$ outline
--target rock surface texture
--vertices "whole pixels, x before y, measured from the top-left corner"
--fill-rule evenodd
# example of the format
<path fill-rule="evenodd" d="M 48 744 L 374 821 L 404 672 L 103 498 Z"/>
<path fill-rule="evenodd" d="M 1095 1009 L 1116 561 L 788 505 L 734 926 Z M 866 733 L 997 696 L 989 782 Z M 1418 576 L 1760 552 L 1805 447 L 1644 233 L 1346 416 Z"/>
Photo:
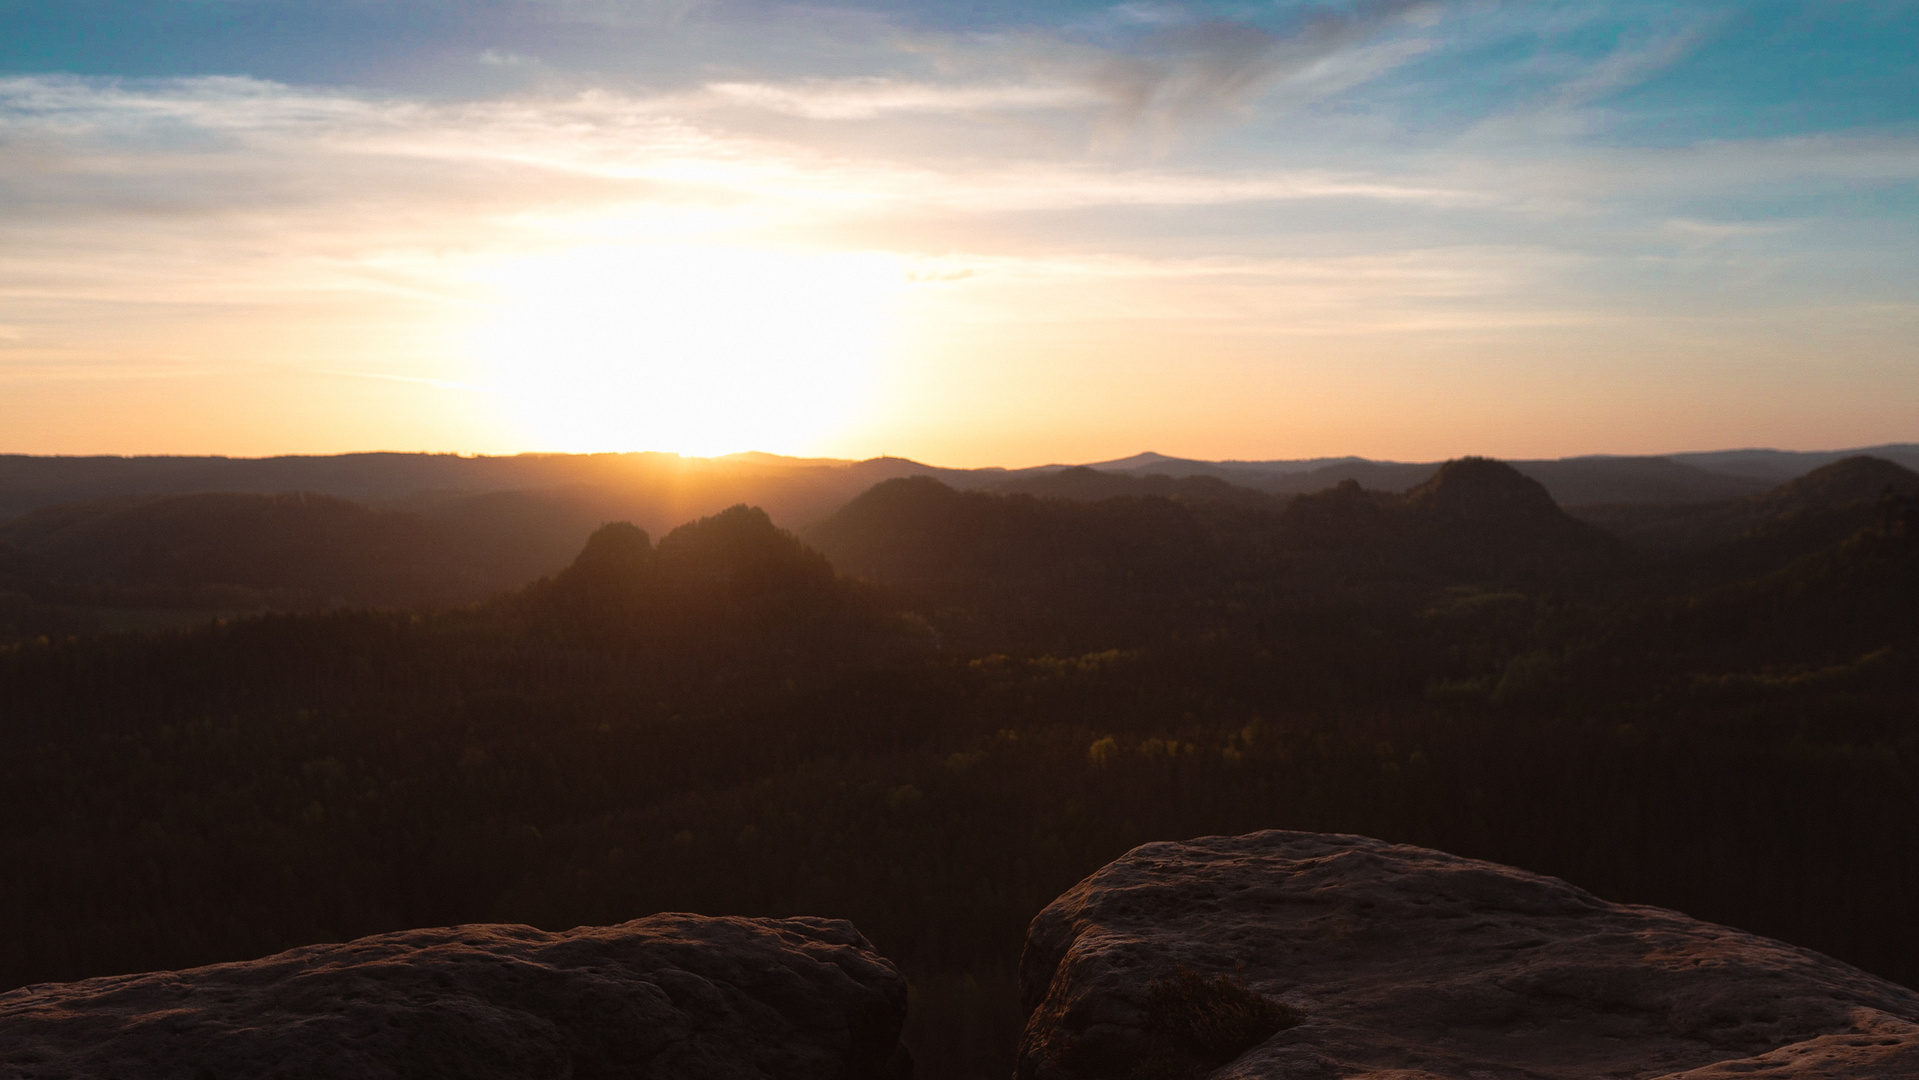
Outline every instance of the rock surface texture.
<path fill-rule="evenodd" d="M 0 1077 L 218 1080 L 266 1078 L 633 1078 L 901 1080 L 911 1067 L 898 1041 L 908 997 L 902 976 L 847 922 L 818 919 L 756 920 L 663 914 L 618 925 L 552 933 L 515 925 L 475 925 L 408 931 L 298 949 L 251 962 L 24 988 L 0 996 Z"/>
<path fill-rule="evenodd" d="M 1669 1078 L 1673 1080 L 1808 1080 L 1919 1078 L 1919 995 L 1817 953 L 1657 908 L 1607 903 L 1562 881 L 1490 863 L 1354 836 L 1273 831 L 1140 846 L 1071 889 L 1033 920 L 1019 974 L 1029 1018 L 1020 1047 L 1018 1080 L 1120 1080 L 1170 1077 L 1518 1080 L 1522 1078 Z M 1167 996 L 1223 975 L 1277 1003 L 1284 1017 L 1206 1060 L 1165 1019 Z"/>

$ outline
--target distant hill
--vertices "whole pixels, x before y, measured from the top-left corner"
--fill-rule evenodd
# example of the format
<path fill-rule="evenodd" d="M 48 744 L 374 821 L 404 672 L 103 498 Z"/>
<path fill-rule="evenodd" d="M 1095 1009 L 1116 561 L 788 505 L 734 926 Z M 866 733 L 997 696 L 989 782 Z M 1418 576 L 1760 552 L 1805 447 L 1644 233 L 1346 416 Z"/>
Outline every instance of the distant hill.
<path fill-rule="evenodd" d="M 1102 471 L 1087 467 L 1076 467 L 1057 471 L 1021 476 L 984 485 L 986 490 L 1089 502 L 1124 496 L 1154 496 L 1198 500 L 1211 500 L 1240 506 L 1269 507 L 1277 505 L 1275 496 L 1259 490 L 1234 484 L 1215 476 L 1199 474 L 1177 478 L 1157 473 L 1138 475 Z"/>
<path fill-rule="evenodd" d="M 1886 493 L 1907 494 L 1919 489 L 1919 472 L 1886 459 L 1861 455 L 1838 460 L 1779 486 L 1751 500 L 1761 513 L 1773 517 L 1875 502 Z"/>
<path fill-rule="evenodd" d="M 1091 503 L 1036 498 L 1028 494 L 956 490 L 931 477 L 919 476 L 882 482 L 803 534 L 842 570 L 886 582 L 920 584 L 956 578 L 990 578 L 1018 589 L 1037 579 L 1056 584 L 1070 578 L 1204 565 L 1209 559 L 1209 541 L 1190 509 L 1167 498 L 1114 498 Z"/>
<path fill-rule="evenodd" d="M 1561 505 L 1620 502 L 1705 502 L 1752 494 L 1845 457 L 1866 453 L 1919 468 L 1919 444 L 1894 444 L 1846 451 L 1801 452 L 1761 450 L 1674 454 L 1661 456 L 1597 456 L 1509 461 L 1517 470 L 1541 482 Z M 1154 473 L 1173 477 L 1208 476 L 1278 494 L 1300 494 L 1322 490 L 1350 479 L 1371 490 L 1403 492 L 1431 477 L 1439 462 L 1405 463 L 1351 457 L 1262 461 L 1196 461 L 1149 452 L 1089 466 L 1101 472 L 1140 475 Z M 1071 466 L 1055 465 L 1009 472 L 1010 476 L 1061 471 Z"/>
<path fill-rule="evenodd" d="M 628 522 L 609 523 L 596 530 L 566 569 L 492 603 L 489 608 L 511 612 L 563 638 L 586 644 L 616 639 L 651 642 L 661 649 L 683 649 L 689 633 L 716 629 L 761 640 L 795 631 L 817 647 L 820 633 L 876 626 L 853 583 L 842 580 L 824 557 L 774 525 L 763 510 L 741 505 L 678 527 L 654 546 L 646 533 Z"/>
<path fill-rule="evenodd" d="M 850 462 L 746 454 L 707 459 L 654 453 L 568 455 L 532 454 L 504 457 L 378 453 L 248 459 L 216 457 L 33 457 L 0 454 L 0 522 L 48 506 L 118 497 L 215 493 L 274 494 L 301 491 L 409 509 L 464 495 L 503 492 L 564 492 L 569 500 L 592 502 L 611 515 L 662 533 L 685 522 L 743 502 L 764 507 L 782 525 L 819 519 L 878 481 L 901 475 L 976 476 L 979 483 L 1004 474 L 1002 470 L 948 471 L 893 457 Z"/>
<path fill-rule="evenodd" d="M 1368 491 L 1352 481 L 1286 502 L 1177 501 L 1161 496 L 1111 498 L 1097 502 L 1075 502 L 980 490 L 960 492 L 929 477 L 894 480 L 876 486 L 806 534 L 841 569 L 881 581 L 923 587 L 1009 588 L 1025 596 L 1056 588 L 1094 588 L 1101 580 L 1124 579 L 1133 590 L 1153 581 L 1187 584 L 1247 574 L 1402 576 L 1447 580 L 1588 576 L 1622 566 L 1627 549 L 1611 535 L 1563 514 L 1542 485 L 1502 463 L 1479 458 L 1449 462 L 1407 495 Z"/>
<path fill-rule="evenodd" d="M 1895 462 L 1911 469 L 1919 469 L 1919 443 L 1900 443 L 1829 451 L 1800 452 L 1759 449 L 1682 453 L 1669 455 L 1676 461 L 1723 474 L 1747 477 L 1771 485 L 1802 475 L 1816 468 L 1854 456 L 1872 456 Z"/>
<path fill-rule="evenodd" d="M 1627 559 L 1626 547 L 1604 531 L 1566 515 L 1543 484 L 1506 463 L 1482 458 L 1464 458 L 1442 464 L 1425 481 L 1401 495 L 1367 491 L 1350 478 L 1334 488 L 1295 499 L 1280 516 L 1281 531 L 1290 543 L 1422 567 L 1429 572 L 1456 579 L 1583 578 L 1619 570 Z"/>
<path fill-rule="evenodd" d="M 956 489 L 987 487 L 1020 490 L 1079 467 L 1122 478 L 1182 480 L 1203 477 L 1283 496 L 1319 491 L 1351 478 L 1370 490 L 1404 492 L 1428 479 L 1439 464 L 1389 462 L 1350 457 L 1257 461 L 1199 461 L 1149 452 L 1087 466 L 952 469 L 887 456 L 859 461 L 790 458 L 754 452 L 706 459 L 659 453 L 487 456 L 385 453 L 257 458 L 195 457 L 39 457 L 0 454 L 0 522 L 49 506 L 109 498 L 222 492 L 264 494 L 305 491 L 407 510 L 461 496 L 503 492 L 566 493 L 565 500 L 596 505 L 607 520 L 625 519 L 658 533 L 740 503 L 760 506 L 782 527 L 798 528 L 823 519 L 859 493 L 888 478 L 929 475 Z M 1540 481 L 1561 505 L 1633 502 L 1707 502 L 1753 494 L 1841 458 L 1865 453 L 1919 468 L 1919 444 L 1901 444 L 1843 452 L 1736 451 L 1645 457 L 1593 457 L 1511 462 L 1519 471 Z"/>
<path fill-rule="evenodd" d="M 1919 489 L 1919 473 L 1892 461 L 1860 454 L 1826 464 L 1798 478 L 1757 494 L 1708 502 L 1672 505 L 1615 503 L 1575 507 L 1574 514 L 1650 551 L 1679 551 L 1729 543 L 1758 529 L 1772 536 L 1774 547 L 1785 533 L 1810 530 L 1803 543 L 1811 547 L 1823 546 L 1868 524 L 1879 496 L 1886 492 L 1909 493 Z"/>
<path fill-rule="evenodd" d="M 1765 483 L 1750 478 L 1718 474 L 1658 457 L 1585 457 L 1555 460 L 1525 460 L 1508 462 L 1518 472 L 1541 483 L 1556 502 L 1566 506 L 1597 502 L 1668 503 L 1708 501 L 1765 490 Z M 1268 491 L 1302 493 L 1352 480 L 1369 489 L 1400 492 L 1409 490 L 1430 478 L 1438 465 L 1351 461 L 1278 477 L 1261 486 Z"/>

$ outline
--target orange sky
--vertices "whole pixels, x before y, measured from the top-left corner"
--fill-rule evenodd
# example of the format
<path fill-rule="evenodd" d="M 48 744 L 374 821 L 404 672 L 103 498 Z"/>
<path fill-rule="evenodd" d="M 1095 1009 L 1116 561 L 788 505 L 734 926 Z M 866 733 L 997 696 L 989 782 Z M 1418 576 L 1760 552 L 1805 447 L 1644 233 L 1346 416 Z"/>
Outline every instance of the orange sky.
<path fill-rule="evenodd" d="M 1147 449 L 1196 458 L 1551 456 L 1765 446 L 1813 450 L 1919 439 L 1918 136 L 1848 97 L 1708 106 L 1737 26 L 1571 6 L 1554 22 L 1443 4 L 1407 4 L 1323 29 L 1198 21 L 1190 10 L 1125 5 L 1055 26 L 940 29 L 900 15 L 830 23 L 835 51 L 766 52 L 763 27 L 674 15 L 642 36 L 666 75 L 647 83 L 570 64 L 560 48 L 473 52 L 469 76 L 260 78 L 242 53 L 225 69 L 127 79 L 53 71 L 0 76 L 0 452 L 277 454 L 367 450 L 768 452 L 860 458 L 885 453 L 956 466 L 1100 460 Z M 1477 79 L 1497 43 L 1525 42 L 1497 95 Z"/>

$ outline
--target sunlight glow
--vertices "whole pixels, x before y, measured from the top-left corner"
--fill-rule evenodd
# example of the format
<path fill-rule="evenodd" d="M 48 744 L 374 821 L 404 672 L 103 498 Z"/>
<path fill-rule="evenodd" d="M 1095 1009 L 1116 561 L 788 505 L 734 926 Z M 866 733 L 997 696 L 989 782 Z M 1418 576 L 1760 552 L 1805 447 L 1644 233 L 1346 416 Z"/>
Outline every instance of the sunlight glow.
<path fill-rule="evenodd" d="M 481 362 L 527 444 L 562 451 L 669 450 L 704 456 L 754 449 L 801 453 L 850 418 L 869 391 L 905 272 L 897 258 L 873 254 L 811 254 L 724 247 L 600 248 L 513 259 L 482 275 L 498 299 L 470 330 L 469 354 Z"/>

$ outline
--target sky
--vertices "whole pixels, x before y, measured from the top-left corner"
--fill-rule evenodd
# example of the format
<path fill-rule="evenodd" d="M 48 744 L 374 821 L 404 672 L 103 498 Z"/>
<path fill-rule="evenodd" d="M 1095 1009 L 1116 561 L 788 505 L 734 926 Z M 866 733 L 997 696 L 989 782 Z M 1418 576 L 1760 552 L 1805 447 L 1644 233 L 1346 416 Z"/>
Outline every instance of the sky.
<path fill-rule="evenodd" d="M 887 453 L 955 467 L 1105 460 L 1148 449 L 1193 458 L 1556 456 L 1765 446 L 1811 450 L 1919 440 L 1919 0 L 1752 0 L 1740 3 L 1448 0 L 1047 3 L 972 0 L 789 4 L 750 0 L 0 0 L 0 452 L 278 454 L 368 450 L 768 452 L 861 458 Z"/>

